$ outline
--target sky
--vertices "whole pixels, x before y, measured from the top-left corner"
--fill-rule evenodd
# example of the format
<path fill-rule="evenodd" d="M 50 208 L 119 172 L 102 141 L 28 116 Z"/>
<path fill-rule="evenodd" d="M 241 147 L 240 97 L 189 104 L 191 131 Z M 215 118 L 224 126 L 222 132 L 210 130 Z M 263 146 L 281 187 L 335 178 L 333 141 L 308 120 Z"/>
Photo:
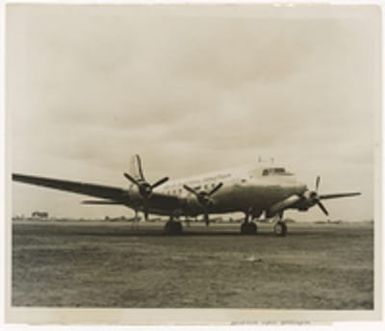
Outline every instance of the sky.
<path fill-rule="evenodd" d="M 166 176 L 178 178 L 256 162 L 259 156 L 266 160 L 274 159 L 274 164 L 284 166 L 313 189 L 316 176 L 321 175 L 320 193 L 360 191 L 363 196 L 325 202 L 333 219 L 361 220 L 374 218 L 375 163 L 380 141 L 379 127 L 380 107 L 380 13 L 376 7 L 312 6 L 279 7 L 265 6 L 116 6 L 9 5 L 7 10 L 6 99 L 9 168 L 15 172 L 125 187 L 129 185 L 122 173 L 128 170 L 131 155 L 137 153 L 142 157 L 146 177 L 150 181 Z M 11 183 L 12 213 L 28 215 L 35 210 L 44 210 L 57 217 L 95 217 L 131 215 L 130 209 L 114 206 L 85 206 L 80 204 L 83 196 L 16 183 Z M 307 213 L 289 212 L 291 218 L 304 220 L 323 219 L 321 212 L 316 207 Z"/>

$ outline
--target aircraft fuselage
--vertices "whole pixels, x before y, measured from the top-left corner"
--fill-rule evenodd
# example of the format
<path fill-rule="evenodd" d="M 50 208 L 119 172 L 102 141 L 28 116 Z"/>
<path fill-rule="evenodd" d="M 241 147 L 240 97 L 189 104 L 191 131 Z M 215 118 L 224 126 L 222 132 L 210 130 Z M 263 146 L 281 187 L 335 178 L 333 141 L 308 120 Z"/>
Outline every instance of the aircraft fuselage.
<path fill-rule="evenodd" d="M 299 182 L 293 174 L 286 172 L 285 168 L 265 167 L 254 167 L 247 169 L 222 171 L 217 173 L 212 173 L 194 177 L 170 181 L 154 191 L 156 192 L 172 196 L 177 196 L 181 201 L 182 210 L 175 210 L 176 214 L 191 216 L 196 216 L 203 213 L 204 209 L 194 195 L 184 189 L 183 185 L 187 185 L 198 191 L 206 191 L 211 189 L 220 183 L 224 184 L 212 197 L 213 203 L 208 208 L 208 212 L 213 213 L 247 212 L 251 209 L 254 217 L 260 216 L 262 212 L 266 210 L 271 206 L 295 194 L 303 194 L 307 189 L 306 185 Z M 150 212 L 156 214 L 165 215 L 165 211 L 151 209 Z M 133 194 L 137 187 L 131 186 L 130 190 Z"/>

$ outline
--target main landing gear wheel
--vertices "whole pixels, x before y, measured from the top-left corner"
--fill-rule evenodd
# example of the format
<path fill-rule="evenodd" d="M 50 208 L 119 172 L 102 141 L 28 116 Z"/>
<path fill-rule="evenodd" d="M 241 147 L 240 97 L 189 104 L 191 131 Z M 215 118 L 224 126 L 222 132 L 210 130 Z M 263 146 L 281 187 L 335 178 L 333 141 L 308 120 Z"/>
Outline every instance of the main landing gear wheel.
<path fill-rule="evenodd" d="M 255 235 L 257 232 L 257 225 L 255 223 L 251 222 L 245 222 L 241 224 L 241 230 L 240 228 L 241 234 L 248 235 Z"/>
<path fill-rule="evenodd" d="M 183 230 L 183 228 L 181 222 L 178 222 L 171 220 L 165 224 L 164 230 L 166 234 L 171 235 L 178 235 L 182 234 Z"/>
<path fill-rule="evenodd" d="M 278 236 L 279 236 L 283 237 L 287 235 L 287 226 L 284 221 L 279 221 L 275 224 L 274 229 L 274 233 Z"/>

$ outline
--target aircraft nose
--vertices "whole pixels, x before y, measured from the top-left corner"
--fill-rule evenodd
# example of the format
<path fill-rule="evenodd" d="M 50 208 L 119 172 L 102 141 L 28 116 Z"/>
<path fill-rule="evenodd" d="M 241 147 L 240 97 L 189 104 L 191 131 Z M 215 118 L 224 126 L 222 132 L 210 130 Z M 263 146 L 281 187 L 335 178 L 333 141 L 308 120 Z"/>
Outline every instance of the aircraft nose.
<path fill-rule="evenodd" d="M 302 183 L 298 183 L 296 186 L 296 190 L 298 194 L 301 194 L 307 190 L 307 186 L 306 185 Z"/>
<path fill-rule="evenodd" d="M 290 178 L 290 180 L 287 180 L 286 185 L 286 186 L 292 194 L 302 194 L 307 190 L 307 186 L 303 183 L 294 178 Z"/>

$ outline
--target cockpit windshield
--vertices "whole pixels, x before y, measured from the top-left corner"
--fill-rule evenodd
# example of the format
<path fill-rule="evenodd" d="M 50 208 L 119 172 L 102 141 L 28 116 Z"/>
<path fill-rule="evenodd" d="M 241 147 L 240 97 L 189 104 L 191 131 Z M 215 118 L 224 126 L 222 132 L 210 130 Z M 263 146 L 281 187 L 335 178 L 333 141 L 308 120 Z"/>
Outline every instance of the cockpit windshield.
<path fill-rule="evenodd" d="M 274 175 L 291 175 L 291 173 L 286 172 L 285 168 L 265 168 L 264 170 L 263 168 L 262 174 L 263 176 Z"/>

